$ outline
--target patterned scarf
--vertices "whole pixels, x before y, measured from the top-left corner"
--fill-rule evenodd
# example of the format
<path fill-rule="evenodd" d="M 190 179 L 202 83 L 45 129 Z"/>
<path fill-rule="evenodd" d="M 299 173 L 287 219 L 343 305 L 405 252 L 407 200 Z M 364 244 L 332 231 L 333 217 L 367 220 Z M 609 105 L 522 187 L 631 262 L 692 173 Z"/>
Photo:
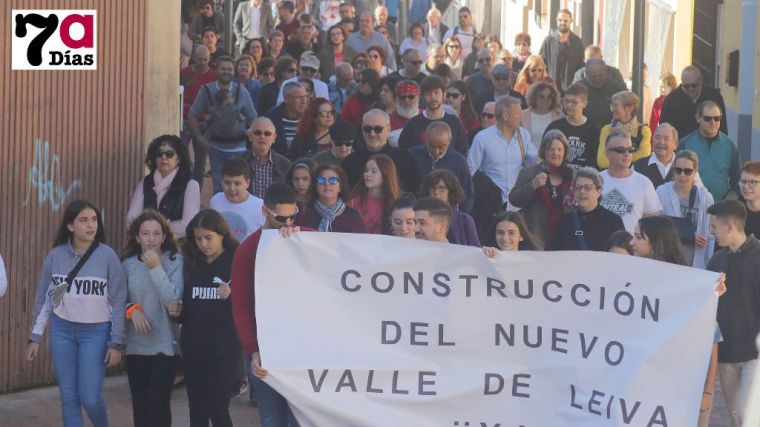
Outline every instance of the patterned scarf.
<path fill-rule="evenodd" d="M 328 232 L 332 231 L 332 224 L 339 212 L 343 209 L 345 205 L 342 199 L 338 198 L 337 203 L 331 207 L 327 207 L 318 200 L 314 201 L 314 206 L 321 219 L 318 228 L 318 232 Z"/>

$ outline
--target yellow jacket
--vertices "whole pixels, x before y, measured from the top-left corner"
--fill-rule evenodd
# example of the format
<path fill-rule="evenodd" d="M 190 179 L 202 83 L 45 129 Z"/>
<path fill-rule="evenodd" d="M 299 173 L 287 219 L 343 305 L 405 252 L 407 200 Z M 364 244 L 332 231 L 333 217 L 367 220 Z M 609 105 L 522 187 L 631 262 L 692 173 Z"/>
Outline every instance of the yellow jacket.
<path fill-rule="evenodd" d="M 632 162 L 651 155 L 651 131 L 648 125 L 644 124 L 640 124 L 640 135 L 631 135 L 635 147 L 636 145 L 636 139 L 640 139 L 637 150 L 633 154 Z M 609 166 L 609 162 L 605 150 L 605 143 L 608 136 L 612 130 L 612 124 L 607 124 L 601 129 L 599 145 L 597 155 L 598 169 L 607 169 Z"/>

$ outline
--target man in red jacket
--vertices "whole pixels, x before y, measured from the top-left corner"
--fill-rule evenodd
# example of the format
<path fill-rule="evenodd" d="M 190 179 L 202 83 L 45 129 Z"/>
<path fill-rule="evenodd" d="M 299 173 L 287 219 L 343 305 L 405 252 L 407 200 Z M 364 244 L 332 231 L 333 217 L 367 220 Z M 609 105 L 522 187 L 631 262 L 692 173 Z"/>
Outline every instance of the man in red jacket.
<path fill-rule="evenodd" d="M 268 371 L 262 368 L 258 342 L 255 309 L 255 266 L 257 249 L 264 229 L 279 229 L 282 237 L 288 237 L 300 229 L 292 224 L 298 212 L 295 190 L 283 183 L 274 183 L 266 190 L 262 210 L 266 221 L 263 226 L 243 241 L 237 249 L 233 260 L 231 281 L 233 318 L 239 339 L 246 353 L 251 359 L 251 369 L 255 377 L 251 383 L 258 404 L 262 425 L 268 425 L 288 427 L 298 425 L 284 397 L 260 379 L 267 377 Z"/>

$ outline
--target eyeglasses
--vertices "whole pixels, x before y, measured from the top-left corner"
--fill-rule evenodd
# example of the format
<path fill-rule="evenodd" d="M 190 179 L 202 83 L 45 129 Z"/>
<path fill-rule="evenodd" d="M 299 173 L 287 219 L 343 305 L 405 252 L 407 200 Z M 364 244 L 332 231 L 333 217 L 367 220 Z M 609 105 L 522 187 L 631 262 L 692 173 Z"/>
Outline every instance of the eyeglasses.
<path fill-rule="evenodd" d="M 365 134 L 370 134 L 373 132 L 377 134 L 381 134 L 385 129 L 385 127 L 383 126 L 363 126 L 362 129 Z"/>
<path fill-rule="evenodd" d="M 543 73 L 544 71 L 544 69 L 542 68 L 531 68 L 529 71 L 529 72 L 534 73 Z"/>
<path fill-rule="evenodd" d="M 489 63 L 491 62 L 491 58 L 489 57 L 485 57 L 487 58 L 481 58 L 477 59 L 477 62 L 480 63 Z"/>
<path fill-rule="evenodd" d="M 448 187 L 445 185 L 436 185 L 430 187 L 430 192 L 437 192 L 448 191 Z"/>
<path fill-rule="evenodd" d="M 619 154 L 629 153 L 633 153 L 637 150 L 633 147 L 615 147 L 611 148 L 608 148 L 608 150 Z"/>
<path fill-rule="evenodd" d="M 508 75 L 494 75 L 493 78 L 494 81 L 508 81 L 510 80 L 510 76 Z"/>
<path fill-rule="evenodd" d="M 693 174 L 694 170 L 693 168 L 687 168 L 673 167 L 674 174 L 679 175 L 683 174 L 683 175 L 687 176 L 691 176 Z"/>
<path fill-rule="evenodd" d="M 496 114 L 483 112 L 482 114 L 481 112 L 481 117 L 483 118 L 490 119 L 494 119 Z"/>
<path fill-rule="evenodd" d="M 414 98 L 418 96 L 414 94 L 411 94 L 407 95 L 398 95 L 397 97 L 402 100 L 406 100 L 410 101 L 414 99 Z"/>
<path fill-rule="evenodd" d="M 695 89 L 701 84 L 697 83 L 682 83 L 682 87 L 685 89 Z"/>
<path fill-rule="evenodd" d="M 287 216 L 278 214 L 267 207 L 267 211 L 271 214 L 273 219 L 277 222 L 282 223 L 286 223 L 290 221 L 294 221 L 296 217 L 299 212 L 297 206 L 295 212 L 291 215 Z"/>
<path fill-rule="evenodd" d="M 297 71 L 297 69 L 295 68 L 289 68 L 285 69 L 285 72 L 290 73 L 296 73 Z"/>
<path fill-rule="evenodd" d="M 459 49 L 462 47 L 458 45 L 455 45 L 451 44 L 453 45 L 448 45 L 448 48 L 451 49 Z"/>
<path fill-rule="evenodd" d="M 755 188 L 760 182 L 760 181 L 756 180 L 748 180 L 740 179 L 739 182 L 740 186 L 745 186 L 749 188 Z"/>
<path fill-rule="evenodd" d="M 702 116 L 702 119 L 706 121 L 707 122 L 712 122 L 712 121 L 716 122 L 720 122 L 721 120 L 721 116 Z"/>
<path fill-rule="evenodd" d="M 447 99 L 457 99 L 459 98 L 461 94 L 459 93 L 447 93 L 446 96 Z"/>
<path fill-rule="evenodd" d="M 156 158 L 160 158 L 165 157 L 168 159 L 170 159 L 174 158 L 176 154 L 175 150 L 170 149 L 170 150 L 157 151 Z"/>
<path fill-rule="evenodd" d="M 339 177 L 329 177 L 319 176 L 317 179 L 317 183 L 318 185 L 322 185 L 331 184 L 331 185 L 338 184 L 340 181 Z"/>
<path fill-rule="evenodd" d="M 329 111 L 318 111 L 317 113 L 319 117 L 325 118 L 330 117 L 335 115 L 335 111 L 331 110 Z"/>
<path fill-rule="evenodd" d="M 335 141 L 333 142 L 336 147 L 344 146 L 351 147 L 354 143 L 354 141 L 352 140 L 345 140 L 343 141 Z"/>
<path fill-rule="evenodd" d="M 422 60 L 413 60 L 415 61 L 410 60 L 409 63 L 414 65 L 417 66 L 421 66 L 423 62 Z"/>
<path fill-rule="evenodd" d="M 594 190 L 600 188 L 596 186 L 591 184 L 586 184 L 584 185 L 576 185 L 574 188 L 576 192 L 590 192 Z"/>
<path fill-rule="evenodd" d="M 273 134 L 273 132 L 269 131 L 255 130 L 251 132 L 254 136 L 262 136 L 271 137 Z"/>

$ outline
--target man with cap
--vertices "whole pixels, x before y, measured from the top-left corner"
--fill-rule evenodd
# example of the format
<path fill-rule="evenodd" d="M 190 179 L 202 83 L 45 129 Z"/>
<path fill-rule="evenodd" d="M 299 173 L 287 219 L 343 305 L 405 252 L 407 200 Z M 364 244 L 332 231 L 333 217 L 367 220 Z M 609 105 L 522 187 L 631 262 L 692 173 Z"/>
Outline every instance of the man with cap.
<path fill-rule="evenodd" d="M 390 144 L 393 146 L 398 146 L 398 139 L 404 126 L 408 123 L 410 119 L 420 113 L 419 102 L 420 88 L 418 83 L 413 80 L 403 80 L 396 84 L 395 91 L 397 101 L 396 104 L 396 110 L 390 113 L 391 132 L 390 133 Z"/>
<path fill-rule="evenodd" d="M 352 153 L 356 129 L 348 123 L 343 121 L 338 121 L 328 128 L 331 140 L 331 149 L 320 152 L 316 154 L 311 158 L 318 164 L 332 164 L 340 167 L 342 161 Z"/>
<path fill-rule="evenodd" d="M 315 97 L 329 100 L 329 90 L 327 84 L 319 79 L 318 73 L 320 62 L 316 55 L 311 51 L 304 51 L 300 58 L 299 64 L 300 76 L 309 78 L 313 83 Z M 282 88 L 289 82 L 298 82 L 299 76 L 294 77 L 284 81 L 280 88 L 280 91 L 277 100 L 277 104 L 283 103 L 284 99 Z"/>
<path fill-rule="evenodd" d="M 514 73 L 507 64 L 499 63 L 493 66 L 489 75 L 490 79 L 490 87 L 485 85 L 481 86 L 475 86 L 472 97 L 474 106 L 476 111 L 480 111 L 486 103 L 493 101 L 495 102 L 506 96 L 511 96 L 520 99 L 522 108 L 527 108 L 527 100 L 519 93 L 513 90 L 514 78 Z"/>
<path fill-rule="evenodd" d="M 452 134 L 451 144 L 453 148 L 465 155 L 469 147 L 469 141 L 465 130 L 459 117 L 445 112 L 443 106 L 444 97 L 446 88 L 441 78 L 437 76 L 427 76 L 422 80 L 421 91 L 426 107 L 421 113 L 411 119 L 404 127 L 399 138 L 399 147 L 408 149 L 418 144 L 424 143 L 426 129 L 433 121 L 442 121 L 448 124 Z"/>

